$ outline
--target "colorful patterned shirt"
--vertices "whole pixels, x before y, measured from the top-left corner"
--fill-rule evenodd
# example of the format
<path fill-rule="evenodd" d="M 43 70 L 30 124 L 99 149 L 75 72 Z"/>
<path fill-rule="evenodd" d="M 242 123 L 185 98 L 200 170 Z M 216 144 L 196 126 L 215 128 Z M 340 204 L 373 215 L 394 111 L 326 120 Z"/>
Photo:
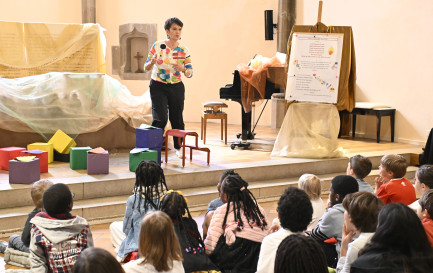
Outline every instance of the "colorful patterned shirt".
<path fill-rule="evenodd" d="M 168 84 L 173 84 L 178 83 L 182 81 L 181 72 L 174 69 L 172 63 L 178 62 L 184 65 L 186 69 L 190 71 L 190 78 L 193 72 L 190 55 L 188 50 L 184 45 L 179 44 L 176 48 L 172 49 L 166 45 L 164 41 L 156 41 L 153 45 L 149 52 L 146 62 L 147 63 L 157 55 L 157 62 L 154 66 L 152 71 L 151 78 L 156 81 Z"/>

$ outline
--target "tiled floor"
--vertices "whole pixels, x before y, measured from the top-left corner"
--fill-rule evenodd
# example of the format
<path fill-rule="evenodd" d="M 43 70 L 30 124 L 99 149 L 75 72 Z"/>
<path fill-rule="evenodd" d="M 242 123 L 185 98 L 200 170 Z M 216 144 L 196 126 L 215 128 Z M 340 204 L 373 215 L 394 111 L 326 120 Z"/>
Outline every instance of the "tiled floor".
<path fill-rule="evenodd" d="M 114 255 L 116 254 L 112 245 L 110 237 L 109 224 L 100 224 L 91 226 L 92 236 L 93 234 L 94 243 L 95 247 L 103 248 L 107 250 Z M 265 210 L 266 216 L 270 223 L 277 215 L 276 211 L 277 201 L 273 202 L 265 202 L 260 204 L 263 208 Z M 201 211 L 191 212 L 192 216 L 196 221 L 200 229 L 202 225 L 204 217 L 206 210 Z M 0 273 L 4 272 L 5 269 L 22 269 L 22 268 L 5 264 L 3 258 L 3 254 L 0 254 Z M 0 238 L 3 242 L 8 240 L 8 238 Z"/>

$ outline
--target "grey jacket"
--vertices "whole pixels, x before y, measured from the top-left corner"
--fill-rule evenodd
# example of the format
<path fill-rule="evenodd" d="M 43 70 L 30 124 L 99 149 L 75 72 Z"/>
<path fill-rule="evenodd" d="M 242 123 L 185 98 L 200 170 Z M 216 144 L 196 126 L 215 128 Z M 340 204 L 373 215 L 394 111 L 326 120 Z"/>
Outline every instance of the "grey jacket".
<path fill-rule="evenodd" d="M 58 219 L 47 217 L 44 212 L 36 215 L 29 223 L 32 223 L 30 247 L 30 258 L 31 272 L 40 272 L 57 271 L 53 267 L 61 267 L 67 272 L 71 272 L 76 259 L 84 248 L 93 246 L 93 240 L 89 225 L 86 219 L 76 216 L 70 219 Z"/>

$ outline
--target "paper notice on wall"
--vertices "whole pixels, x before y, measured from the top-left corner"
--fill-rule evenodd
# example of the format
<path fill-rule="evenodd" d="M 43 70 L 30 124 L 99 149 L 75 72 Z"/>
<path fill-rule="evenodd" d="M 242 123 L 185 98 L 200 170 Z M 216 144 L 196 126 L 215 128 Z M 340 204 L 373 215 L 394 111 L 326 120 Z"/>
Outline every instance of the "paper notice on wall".
<path fill-rule="evenodd" d="M 289 64 L 286 92 L 286 99 L 309 102 L 316 102 L 337 103 L 338 93 L 338 87 L 341 64 L 343 38 L 343 34 L 309 33 L 293 33 L 292 42 Z"/>

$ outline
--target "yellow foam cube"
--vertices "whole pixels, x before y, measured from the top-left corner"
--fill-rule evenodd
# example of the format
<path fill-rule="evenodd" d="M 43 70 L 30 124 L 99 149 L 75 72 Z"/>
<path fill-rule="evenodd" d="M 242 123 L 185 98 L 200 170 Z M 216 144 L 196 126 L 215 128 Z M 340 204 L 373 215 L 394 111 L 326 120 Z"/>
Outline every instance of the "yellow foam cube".
<path fill-rule="evenodd" d="M 70 137 L 62 131 L 59 129 L 48 142 L 53 144 L 53 147 L 57 152 L 65 154 L 69 154 L 70 152 L 70 148 L 76 146 L 76 142 Z"/>
<path fill-rule="evenodd" d="M 54 154 L 53 149 L 53 145 L 52 143 L 48 143 L 36 142 L 37 143 L 28 144 L 27 146 L 27 150 L 40 150 L 48 152 L 48 163 L 52 163 L 53 161 Z"/>

